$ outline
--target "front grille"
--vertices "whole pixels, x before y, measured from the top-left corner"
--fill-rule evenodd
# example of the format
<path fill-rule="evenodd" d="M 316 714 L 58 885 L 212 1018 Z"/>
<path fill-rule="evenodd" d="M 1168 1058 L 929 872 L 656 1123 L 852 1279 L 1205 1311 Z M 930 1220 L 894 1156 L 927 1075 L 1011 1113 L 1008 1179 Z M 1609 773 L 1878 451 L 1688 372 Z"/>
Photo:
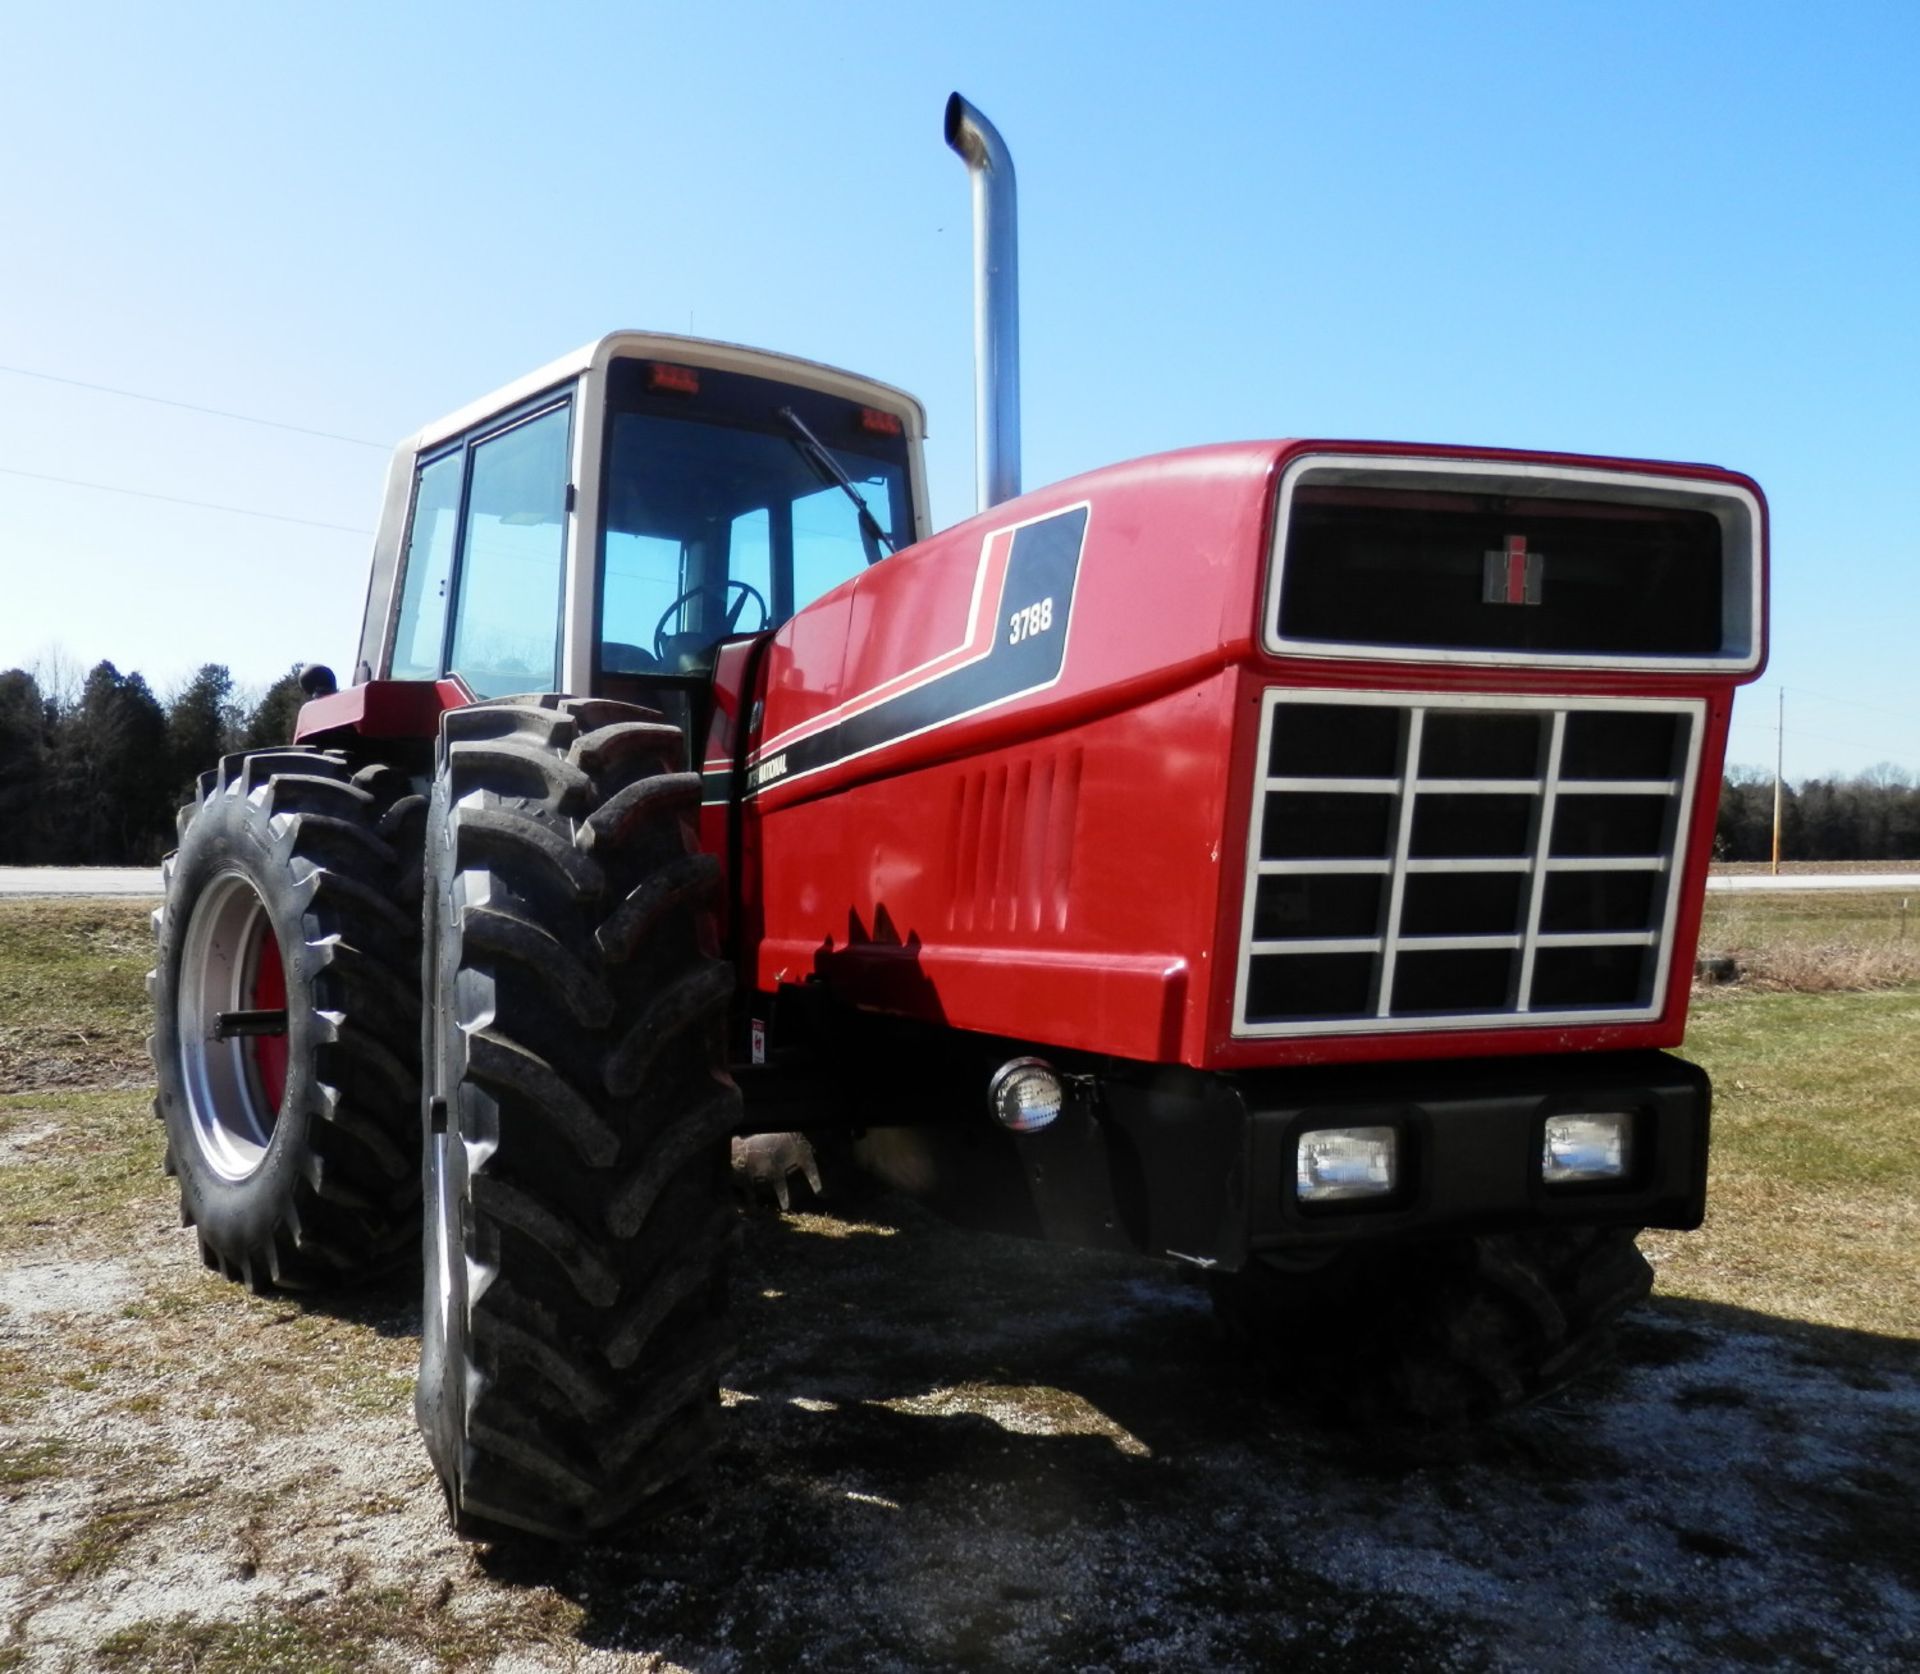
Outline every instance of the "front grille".
<path fill-rule="evenodd" d="M 1694 786 L 1702 711 L 1698 702 L 1272 690 L 1264 695 L 1238 970 L 1235 1034 L 1258 1036 L 1652 1019 L 1663 1001 L 1676 903 L 1675 867 Z"/>

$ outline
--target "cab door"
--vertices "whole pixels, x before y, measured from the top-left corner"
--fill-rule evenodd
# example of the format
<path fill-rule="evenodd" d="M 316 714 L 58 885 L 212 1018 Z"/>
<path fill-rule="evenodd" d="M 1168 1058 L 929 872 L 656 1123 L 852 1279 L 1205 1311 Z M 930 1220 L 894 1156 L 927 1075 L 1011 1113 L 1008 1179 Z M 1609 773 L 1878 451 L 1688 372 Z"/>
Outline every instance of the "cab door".
<path fill-rule="evenodd" d="M 454 672 L 481 698 L 557 690 L 567 536 L 572 402 L 563 398 L 518 409 L 461 438 L 418 463 L 406 551 L 402 601 L 390 654 L 391 679 L 428 679 Z"/>

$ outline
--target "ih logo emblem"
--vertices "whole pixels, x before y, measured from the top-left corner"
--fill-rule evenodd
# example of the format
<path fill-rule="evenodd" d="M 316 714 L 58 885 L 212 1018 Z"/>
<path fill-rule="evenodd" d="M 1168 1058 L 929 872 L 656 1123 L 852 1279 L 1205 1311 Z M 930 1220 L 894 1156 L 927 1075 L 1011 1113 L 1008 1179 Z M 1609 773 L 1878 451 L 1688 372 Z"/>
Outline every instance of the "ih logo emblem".
<path fill-rule="evenodd" d="M 1486 603 L 1510 605 L 1539 605 L 1541 601 L 1543 562 L 1542 554 L 1527 551 L 1527 536 L 1508 535 L 1504 549 L 1484 553 L 1484 575 L 1483 598 Z"/>

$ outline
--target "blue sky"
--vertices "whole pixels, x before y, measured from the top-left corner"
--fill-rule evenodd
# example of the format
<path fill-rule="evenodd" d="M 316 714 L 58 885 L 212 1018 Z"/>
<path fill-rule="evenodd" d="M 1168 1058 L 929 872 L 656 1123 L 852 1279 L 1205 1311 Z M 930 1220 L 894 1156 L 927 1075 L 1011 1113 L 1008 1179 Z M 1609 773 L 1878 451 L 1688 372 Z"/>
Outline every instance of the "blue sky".
<path fill-rule="evenodd" d="M 1788 777 L 1920 759 L 1920 8 L 1911 4 L 1303 5 L 551 5 L 97 6 L 12 8 L 0 74 L 0 364 L 385 443 L 613 327 L 691 331 L 829 360 L 905 385 L 928 403 L 935 521 L 972 509 L 967 181 L 938 136 L 944 95 L 957 86 L 993 117 L 1015 151 L 1021 190 L 1026 481 L 1200 441 L 1283 435 L 1373 436 L 1712 460 L 1756 475 L 1774 509 L 1774 667 L 1739 700 L 1732 758 L 1771 764 L 1775 689 L 1786 687 Z M 385 458 L 380 449 L 243 425 L 0 371 L 0 668 L 63 652 L 141 669 L 163 692 L 207 659 L 258 685 L 298 658 L 350 663 Z M 52 476 L 312 520 L 319 528 L 69 486 Z"/>

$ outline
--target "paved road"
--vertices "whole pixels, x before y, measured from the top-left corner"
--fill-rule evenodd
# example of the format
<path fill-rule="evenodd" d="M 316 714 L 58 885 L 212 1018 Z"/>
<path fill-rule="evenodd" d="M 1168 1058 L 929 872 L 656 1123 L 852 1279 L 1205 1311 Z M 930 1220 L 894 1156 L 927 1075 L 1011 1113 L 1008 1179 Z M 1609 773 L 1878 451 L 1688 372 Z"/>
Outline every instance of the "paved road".
<path fill-rule="evenodd" d="M 78 896 L 159 897 L 162 893 L 159 868 L 96 868 L 0 867 L 0 896 Z"/>
<path fill-rule="evenodd" d="M 1901 873 L 1817 874 L 1748 874 L 1711 876 L 1708 882 L 1708 891 L 1747 892 L 1826 890 L 1896 890 L 1920 892 L 1920 872 Z"/>

